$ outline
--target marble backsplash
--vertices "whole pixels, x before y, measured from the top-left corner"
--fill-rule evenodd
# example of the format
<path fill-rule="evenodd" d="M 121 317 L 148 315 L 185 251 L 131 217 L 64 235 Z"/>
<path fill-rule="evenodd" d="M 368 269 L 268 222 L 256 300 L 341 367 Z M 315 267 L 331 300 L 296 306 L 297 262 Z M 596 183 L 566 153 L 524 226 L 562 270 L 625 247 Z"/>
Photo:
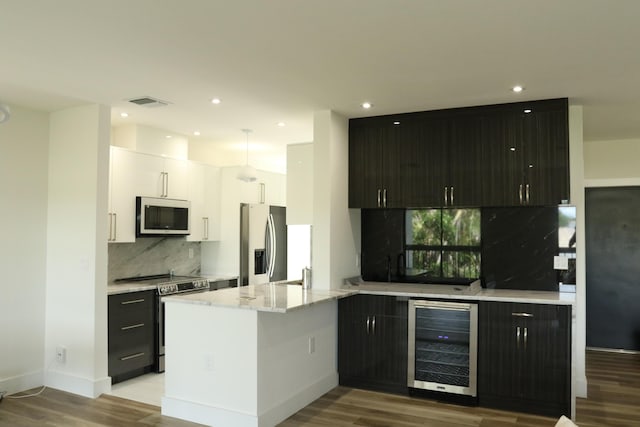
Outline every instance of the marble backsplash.
<path fill-rule="evenodd" d="M 199 275 L 201 270 L 201 244 L 197 242 L 189 242 L 182 238 L 138 238 L 135 243 L 109 243 L 108 248 L 108 277 L 109 283 L 118 278 L 163 274 L 173 270 L 175 275 Z"/>

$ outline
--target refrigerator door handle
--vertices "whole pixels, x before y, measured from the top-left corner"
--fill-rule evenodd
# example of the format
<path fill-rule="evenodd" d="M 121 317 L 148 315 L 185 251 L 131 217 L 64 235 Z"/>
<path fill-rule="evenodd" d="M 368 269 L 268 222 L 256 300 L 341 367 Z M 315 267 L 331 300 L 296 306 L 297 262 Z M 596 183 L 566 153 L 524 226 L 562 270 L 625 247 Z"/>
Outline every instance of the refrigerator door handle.
<path fill-rule="evenodd" d="M 271 244 L 271 231 L 269 221 L 268 217 L 265 226 L 265 266 L 267 277 L 268 279 L 270 275 L 270 261 L 272 249 Z"/>
<path fill-rule="evenodd" d="M 275 226 L 272 214 L 269 214 L 268 221 L 270 242 L 270 246 L 271 250 L 269 255 L 269 269 L 268 274 L 270 279 L 274 274 L 276 257 L 277 255 L 277 244 L 275 230 Z"/>

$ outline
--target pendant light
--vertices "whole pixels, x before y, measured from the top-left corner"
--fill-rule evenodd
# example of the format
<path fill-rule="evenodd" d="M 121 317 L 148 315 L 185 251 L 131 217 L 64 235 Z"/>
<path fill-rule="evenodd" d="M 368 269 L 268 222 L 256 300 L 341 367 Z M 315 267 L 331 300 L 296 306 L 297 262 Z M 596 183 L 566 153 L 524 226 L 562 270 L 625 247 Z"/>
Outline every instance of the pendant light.
<path fill-rule="evenodd" d="M 5 122 L 8 121 L 11 115 L 10 113 L 10 109 L 8 105 L 0 103 L 0 124 Z"/>
<path fill-rule="evenodd" d="M 240 169 L 238 173 L 237 178 L 238 179 L 245 182 L 253 182 L 257 180 L 257 174 L 255 169 L 249 165 L 249 134 L 253 131 L 250 129 L 241 129 L 246 135 L 246 164 Z"/>

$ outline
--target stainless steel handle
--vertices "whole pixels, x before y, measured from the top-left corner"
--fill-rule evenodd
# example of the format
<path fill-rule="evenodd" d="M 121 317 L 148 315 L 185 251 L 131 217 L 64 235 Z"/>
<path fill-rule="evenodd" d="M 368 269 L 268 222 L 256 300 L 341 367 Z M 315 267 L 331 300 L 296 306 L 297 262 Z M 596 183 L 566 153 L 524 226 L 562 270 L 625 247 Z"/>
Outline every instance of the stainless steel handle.
<path fill-rule="evenodd" d="M 108 236 L 108 241 L 112 241 L 112 237 L 113 219 L 113 215 L 112 213 L 108 213 L 108 225 L 109 229 Z"/>
<path fill-rule="evenodd" d="M 528 184 L 526 184 L 526 188 L 525 192 L 526 198 L 525 197 L 526 203 L 527 204 L 531 203 L 530 202 L 530 185 Z"/>
<path fill-rule="evenodd" d="M 266 235 L 267 242 L 267 247 L 268 251 L 266 255 L 267 255 L 267 274 L 269 278 L 273 275 L 275 267 L 275 262 L 277 247 L 276 249 L 275 227 L 273 223 L 273 217 L 270 213 L 267 219 L 267 237 Z"/>
<path fill-rule="evenodd" d="M 444 205 L 447 206 L 448 204 L 448 188 L 446 185 L 444 188 Z"/>
<path fill-rule="evenodd" d="M 130 325 L 130 326 L 121 327 L 122 332 L 123 331 L 137 328 L 142 327 L 146 324 L 143 323 L 139 323 L 139 324 Z"/>
<path fill-rule="evenodd" d="M 383 192 L 383 207 L 387 207 L 387 189 L 384 189 Z"/>
<path fill-rule="evenodd" d="M 380 207 L 381 207 L 381 189 L 378 189 L 377 192 L 377 206 Z"/>
<path fill-rule="evenodd" d="M 203 217 L 204 234 L 203 239 L 204 240 L 208 240 L 209 238 L 209 218 L 207 217 Z"/>
<path fill-rule="evenodd" d="M 522 312 L 512 312 L 512 316 L 517 317 L 534 317 L 534 315 L 530 313 Z"/>
<path fill-rule="evenodd" d="M 263 204 L 265 203 L 265 185 L 264 183 L 260 183 L 260 203 Z"/>
<path fill-rule="evenodd" d="M 523 342 L 524 340 L 524 349 L 526 352 L 527 347 L 528 329 L 527 327 L 524 327 Z"/>
<path fill-rule="evenodd" d="M 376 318 L 376 316 L 373 316 L 372 327 L 372 333 L 375 334 Z"/>
<path fill-rule="evenodd" d="M 136 299 L 134 300 L 130 300 L 121 302 L 121 305 L 125 305 L 132 304 L 141 303 L 145 301 L 145 299 Z"/>
<path fill-rule="evenodd" d="M 370 332 L 370 316 L 367 316 L 366 326 L 367 330 L 367 334 L 371 333 Z"/>
<path fill-rule="evenodd" d="M 516 334 L 517 348 L 519 351 L 520 347 L 520 340 L 521 330 L 520 326 L 517 326 L 516 330 Z"/>
<path fill-rule="evenodd" d="M 112 214 L 113 222 L 113 236 L 112 240 L 115 241 L 117 240 L 117 214 L 115 213 Z"/>
<path fill-rule="evenodd" d="M 521 183 L 519 186 L 519 202 L 522 206 L 523 202 L 523 186 Z"/>
<path fill-rule="evenodd" d="M 454 188 L 452 185 L 450 188 L 450 200 L 452 206 L 454 203 Z"/>
<path fill-rule="evenodd" d="M 144 356 L 146 354 L 143 352 L 139 353 L 138 353 L 123 357 L 120 358 L 121 361 L 124 361 L 140 357 Z"/>
<path fill-rule="evenodd" d="M 272 243 L 272 251 L 271 270 L 271 274 L 272 276 L 275 272 L 275 264 L 277 256 L 278 250 L 276 235 L 275 225 L 273 217 L 274 216 L 270 214 L 271 233 Z"/>
<path fill-rule="evenodd" d="M 165 172 L 166 179 L 165 184 L 165 193 L 164 197 L 168 197 L 169 189 L 169 176 L 168 172 Z"/>
<path fill-rule="evenodd" d="M 165 172 L 161 172 L 161 192 L 160 197 L 166 197 L 165 194 Z"/>

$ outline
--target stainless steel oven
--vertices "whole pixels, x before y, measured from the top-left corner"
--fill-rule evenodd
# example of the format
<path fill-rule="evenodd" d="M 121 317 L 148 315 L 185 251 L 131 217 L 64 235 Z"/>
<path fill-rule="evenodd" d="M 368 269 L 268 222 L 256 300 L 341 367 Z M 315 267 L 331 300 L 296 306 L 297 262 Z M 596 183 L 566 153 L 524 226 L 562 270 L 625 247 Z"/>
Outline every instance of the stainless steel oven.
<path fill-rule="evenodd" d="M 407 383 L 409 387 L 449 393 L 473 396 L 477 396 L 477 304 L 420 300 L 409 300 L 408 333 L 408 374 Z"/>
<path fill-rule="evenodd" d="M 171 295 L 192 293 L 205 292 L 210 290 L 210 285 L 208 280 L 204 278 L 182 277 L 184 278 L 174 278 L 173 281 L 157 284 L 158 300 L 158 320 L 157 337 L 156 366 L 157 372 L 164 372 L 165 368 L 165 305 L 162 297 Z"/>

